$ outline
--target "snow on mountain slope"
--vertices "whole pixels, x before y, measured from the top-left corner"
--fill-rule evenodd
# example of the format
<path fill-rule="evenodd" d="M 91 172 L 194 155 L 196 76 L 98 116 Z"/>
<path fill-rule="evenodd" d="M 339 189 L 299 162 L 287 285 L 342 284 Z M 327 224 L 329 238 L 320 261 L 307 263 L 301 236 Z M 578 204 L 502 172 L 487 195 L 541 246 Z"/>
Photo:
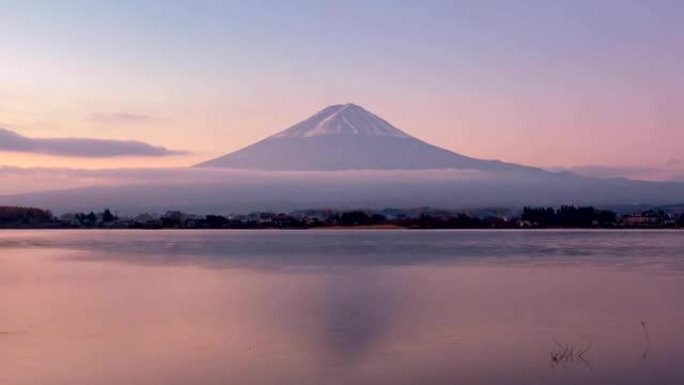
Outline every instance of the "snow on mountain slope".
<path fill-rule="evenodd" d="M 336 105 L 328 107 L 314 115 L 308 119 L 289 128 L 284 131 L 272 136 L 271 138 L 295 138 L 293 137 L 305 138 L 326 135 L 349 135 L 382 136 L 404 138 L 408 138 L 409 136 L 389 123 L 359 106 L 350 103 L 343 105 Z"/>

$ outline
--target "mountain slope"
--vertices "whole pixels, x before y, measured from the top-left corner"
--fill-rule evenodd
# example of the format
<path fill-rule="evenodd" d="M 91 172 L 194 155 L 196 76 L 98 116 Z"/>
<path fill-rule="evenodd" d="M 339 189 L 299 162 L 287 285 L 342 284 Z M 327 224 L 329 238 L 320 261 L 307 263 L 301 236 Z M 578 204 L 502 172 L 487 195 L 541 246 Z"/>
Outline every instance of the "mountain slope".
<path fill-rule="evenodd" d="M 268 138 L 235 152 L 197 165 L 199 167 L 231 168 L 238 169 L 325 171 L 364 169 L 389 170 L 443 169 L 448 168 L 499 171 L 503 170 L 545 173 L 539 169 L 494 161 L 471 158 L 432 145 L 410 136 L 381 118 L 354 104 L 329 106 L 310 118 Z"/>

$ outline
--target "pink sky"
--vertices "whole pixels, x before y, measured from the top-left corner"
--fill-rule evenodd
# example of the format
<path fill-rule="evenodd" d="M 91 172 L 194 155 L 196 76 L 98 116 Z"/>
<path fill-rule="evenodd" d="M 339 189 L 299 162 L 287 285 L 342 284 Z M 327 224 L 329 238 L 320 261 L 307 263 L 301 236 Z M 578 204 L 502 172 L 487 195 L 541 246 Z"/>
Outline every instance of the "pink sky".
<path fill-rule="evenodd" d="M 28 137 L 47 138 L 69 137 L 135 140 L 190 153 L 176 156 L 92 159 L 0 152 L 0 166 L 94 168 L 187 166 L 243 147 L 308 117 L 328 105 L 352 102 L 365 107 L 411 135 L 465 155 L 544 167 L 593 165 L 659 167 L 684 158 L 680 146 L 684 141 L 684 78 L 679 64 L 684 61 L 684 34 L 681 27 L 682 5 L 666 2 L 559 2 L 551 6 L 523 2 L 513 8 L 509 2 L 492 2 L 489 7 L 477 3 L 447 4 L 437 1 L 429 8 L 411 4 L 357 3 L 352 9 L 330 5 L 286 6 L 282 4 L 232 6 L 203 3 L 190 9 L 175 2 L 156 6 L 125 1 L 107 6 L 75 1 L 62 3 L 40 2 L 40 7 L 12 3 L 0 21 L 0 43 L 4 48 L 0 65 L 0 127 Z"/>

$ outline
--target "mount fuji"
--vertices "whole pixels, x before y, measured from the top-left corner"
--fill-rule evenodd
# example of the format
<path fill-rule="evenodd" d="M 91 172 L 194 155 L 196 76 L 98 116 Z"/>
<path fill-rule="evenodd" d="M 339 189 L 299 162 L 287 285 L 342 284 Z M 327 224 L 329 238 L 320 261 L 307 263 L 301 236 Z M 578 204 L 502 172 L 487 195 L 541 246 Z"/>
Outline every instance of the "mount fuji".
<path fill-rule="evenodd" d="M 432 169 L 465 169 L 485 171 L 517 171 L 545 173 L 540 169 L 507 163 L 496 160 L 482 160 L 461 155 L 425 142 L 411 136 L 374 114 L 355 104 L 329 106 L 307 119 L 283 131 L 235 152 L 196 165 L 196 167 L 267 170 L 331 171 L 340 170 L 409 170 Z"/>
<path fill-rule="evenodd" d="M 436 207 L 452 209 L 471 207 L 521 207 L 527 205 L 561 205 L 566 204 L 607 206 L 658 205 L 680 203 L 684 193 L 684 183 L 649 182 L 616 178 L 601 179 L 585 177 L 568 172 L 555 172 L 492 160 L 481 160 L 461 155 L 429 144 L 411 136 L 357 105 L 347 104 L 328 107 L 304 121 L 239 151 L 188 168 L 164 169 L 99 170 L 95 171 L 71 170 L 71 178 L 100 183 L 64 190 L 38 191 L 15 195 L 0 195 L 0 204 L 49 208 L 55 212 L 91 211 L 107 207 L 121 213 L 160 212 L 171 209 L 200 213 L 243 213 L 253 211 L 286 211 L 315 208 L 337 208 Z"/>

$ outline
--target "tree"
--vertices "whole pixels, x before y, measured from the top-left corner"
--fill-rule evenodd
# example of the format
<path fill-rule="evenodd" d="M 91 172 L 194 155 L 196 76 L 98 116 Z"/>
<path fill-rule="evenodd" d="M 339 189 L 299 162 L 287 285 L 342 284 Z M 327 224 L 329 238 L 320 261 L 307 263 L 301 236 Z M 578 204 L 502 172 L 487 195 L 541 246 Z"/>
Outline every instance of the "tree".
<path fill-rule="evenodd" d="M 117 219 L 111 212 L 108 208 L 104 210 L 103 217 L 103 222 L 106 223 L 110 223 L 116 220 Z"/>
<path fill-rule="evenodd" d="M 0 225 L 7 226 L 19 226 L 42 225 L 48 224 L 53 221 L 52 213 L 46 210 L 26 207 L 10 207 L 0 206 Z"/>
<path fill-rule="evenodd" d="M 346 212 L 341 215 L 340 220 L 340 224 L 343 226 L 352 226 L 365 225 L 369 224 L 370 220 L 371 219 L 369 215 L 362 211 L 349 211 L 351 212 Z"/>
<path fill-rule="evenodd" d="M 207 227 L 212 228 L 221 228 L 225 227 L 228 223 L 228 221 L 225 217 L 217 215 L 206 215 L 205 220 Z"/>

